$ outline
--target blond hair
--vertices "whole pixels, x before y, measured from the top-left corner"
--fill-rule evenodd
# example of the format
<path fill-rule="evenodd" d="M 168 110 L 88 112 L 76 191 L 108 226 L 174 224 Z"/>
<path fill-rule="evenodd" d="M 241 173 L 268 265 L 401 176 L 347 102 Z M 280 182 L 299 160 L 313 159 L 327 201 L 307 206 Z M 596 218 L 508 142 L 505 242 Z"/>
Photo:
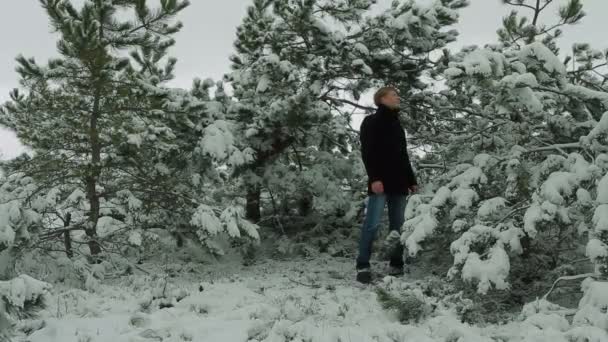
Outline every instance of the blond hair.
<path fill-rule="evenodd" d="M 398 93 L 397 89 L 393 87 L 389 86 L 385 87 L 383 87 L 377 90 L 375 94 L 374 95 L 374 102 L 376 106 L 380 106 L 381 104 L 381 99 L 385 96 L 392 91 Z"/>

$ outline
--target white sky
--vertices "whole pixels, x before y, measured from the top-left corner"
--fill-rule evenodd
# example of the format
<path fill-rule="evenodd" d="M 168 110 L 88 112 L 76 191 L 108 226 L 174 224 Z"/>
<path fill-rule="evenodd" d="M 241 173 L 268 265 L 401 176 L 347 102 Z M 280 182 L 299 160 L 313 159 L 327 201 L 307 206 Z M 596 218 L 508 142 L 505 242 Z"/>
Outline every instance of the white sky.
<path fill-rule="evenodd" d="M 194 77 L 220 79 L 229 69 L 228 55 L 232 54 L 235 31 L 251 0 L 225 0 L 217 1 L 191 0 L 192 5 L 181 13 L 180 19 L 184 24 L 184 28 L 176 37 L 177 43 L 171 54 L 178 58 L 176 78 L 172 84 L 178 86 L 189 87 Z M 47 18 L 37 0 L 11 1 L 10 11 L 0 11 L 0 31 L 3 35 L 3 46 L 0 50 L 0 102 L 7 100 L 9 90 L 17 86 L 18 76 L 14 70 L 16 66 L 15 57 L 19 54 L 29 57 L 35 57 L 37 61 L 44 62 L 50 57 L 56 56 L 56 37 L 51 33 Z M 496 40 L 495 30 L 500 26 L 501 19 L 513 8 L 503 5 L 501 0 L 471 0 L 471 5 L 461 12 L 461 20 L 457 27 L 460 32 L 460 38 L 455 47 L 473 44 L 482 45 Z M 606 37 L 607 26 L 603 19 L 608 10 L 608 0 L 582 0 L 588 15 L 580 25 L 567 28 L 561 42 L 562 49 L 568 49 L 575 42 L 589 42 L 594 47 L 600 49 L 608 48 Z M 0 159 L 14 157 L 24 150 L 12 132 L 0 127 Z M 552 5 L 549 9 L 551 16 L 556 13 L 558 4 L 562 4 L 567 0 L 556 0 L 556 5 Z M 550 23 L 552 18 L 547 17 L 543 22 Z M 360 119 L 355 121 L 353 127 L 358 127 Z M 383 5 L 391 0 L 378 0 Z"/>

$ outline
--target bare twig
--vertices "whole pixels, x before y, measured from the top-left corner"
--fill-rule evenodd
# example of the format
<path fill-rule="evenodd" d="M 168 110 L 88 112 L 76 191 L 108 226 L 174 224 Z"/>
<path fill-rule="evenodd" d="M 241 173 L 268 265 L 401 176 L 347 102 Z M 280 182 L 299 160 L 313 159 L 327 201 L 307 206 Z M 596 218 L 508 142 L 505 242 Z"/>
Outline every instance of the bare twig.
<path fill-rule="evenodd" d="M 528 205 L 526 206 L 525 206 L 514 209 L 498 221 L 498 223 L 502 223 L 503 222 L 515 214 L 521 211 L 526 210 L 531 207 Z"/>
<path fill-rule="evenodd" d="M 582 274 L 570 276 L 564 276 L 560 277 L 556 280 L 555 281 L 550 289 L 543 297 L 543 299 L 545 299 L 551 294 L 555 287 L 557 283 L 563 280 L 574 280 L 591 277 L 592 278 L 596 278 L 598 275 L 594 273 L 585 273 L 587 274 Z"/>
<path fill-rule="evenodd" d="M 362 105 L 359 104 L 345 99 L 341 99 L 328 96 L 325 96 L 321 99 L 323 99 L 336 102 L 341 102 L 352 106 L 361 109 L 371 112 L 371 111 L 375 111 L 375 108 Z"/>
<path fill-rule="evenodd" d="M 551 147 L 555 149 L 561 153 L 565 156 L 569 156 L 568 155 L 559 145 L 553 145 L 549 143 L 543 141 L 537 137 L 536 136 L 532 136 L 533 139 L 539 142 L 547 147 Z"/>
<path fill-rule="evenodd" d="M 516 3 L 509 0 L 505 0 L 505 3 L 514 6 L 521 7 L 525 7 L 533 10 L 536 11 L 536 8 L 530 5 L 523 3 Z"/>
<path fill-rule="evenodd" d="M 534 17 L 532 23 L 532 25 L 536 26 L 538 21 L 539 16 L 542 10 L 540 7 L 540 0 L 536 0 L 536 5 L 534 9 Z"/>

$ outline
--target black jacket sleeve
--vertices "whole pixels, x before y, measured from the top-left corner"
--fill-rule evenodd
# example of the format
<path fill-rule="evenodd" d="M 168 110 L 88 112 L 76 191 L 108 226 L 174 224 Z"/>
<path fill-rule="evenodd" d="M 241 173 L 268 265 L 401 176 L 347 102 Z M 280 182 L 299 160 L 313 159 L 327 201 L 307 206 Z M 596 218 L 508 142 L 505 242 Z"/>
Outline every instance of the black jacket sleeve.
<path fill-rule="evenodd" d="M 380 169 L 381 171 L 381 161 L 380 159 L 381 155 L 380 151 L 381 147 L 381 136 L 379 136 L 376 127 L 376 122 L 368 117 L 361 123 L 360 133 L 361 153 L 363 162 L 370 181 L 373 182 L 381 179 Z"/>

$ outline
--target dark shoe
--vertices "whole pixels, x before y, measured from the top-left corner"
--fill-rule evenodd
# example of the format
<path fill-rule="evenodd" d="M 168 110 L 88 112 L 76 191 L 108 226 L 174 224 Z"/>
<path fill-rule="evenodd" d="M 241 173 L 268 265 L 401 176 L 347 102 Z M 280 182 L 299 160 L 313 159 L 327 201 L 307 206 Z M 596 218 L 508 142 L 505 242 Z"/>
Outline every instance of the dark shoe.
<path fill-rule="evenodd" d="M 368 268 L 364 268 L 366 269 L 361 269 L 357 270 L 357 274 L 356 279 L 357 281 L 364 284 L 368 284 L 371 283 L 372 279 L 372 274 L 370 269 Z"/>
<path fill-rule="evenodd" d="M 402 267 L 393 266 L 389 266 L 388 272 L 388 275 L 396 277 L 396 276 L 400 276 L 404 274 L 404 268 Z"/>

